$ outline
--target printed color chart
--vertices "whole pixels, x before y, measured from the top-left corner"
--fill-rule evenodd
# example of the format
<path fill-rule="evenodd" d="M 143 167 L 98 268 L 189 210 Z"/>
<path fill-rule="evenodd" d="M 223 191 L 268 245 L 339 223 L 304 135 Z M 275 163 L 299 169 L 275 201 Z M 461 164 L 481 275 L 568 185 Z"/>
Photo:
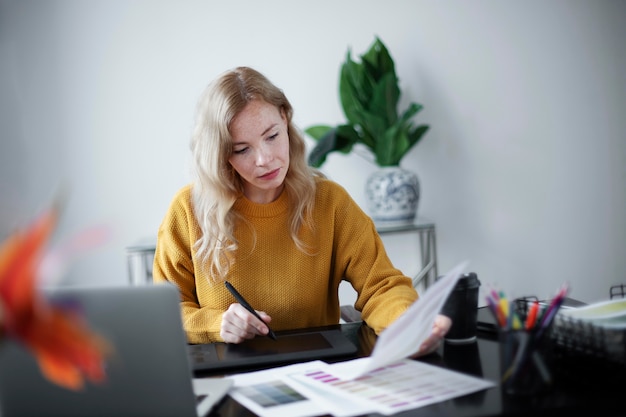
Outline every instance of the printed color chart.
<path fill-rule="evenodd" d="M 317 385 L 336 394 L 342 395 L 353 401 L 368 403 L 377 411 L 387 415 L 423 406 L 467 394 L 493 386 L 492 382 L 413 360 L 408 359 L 377 369 L 352 380 L 343 380 L 331 373 L 332 369 L 322 369 L 307 372 L 293 377 L 303 382 Z"/>
<path fill-rule="evenodd" d="M 305 400 L 307 399 L 281 381 L 274 381 L 270 383 L 258 384 L 246 387 L 240 389 L 242 394 L 248 397 L 262 407 L 272 407 Z"/>

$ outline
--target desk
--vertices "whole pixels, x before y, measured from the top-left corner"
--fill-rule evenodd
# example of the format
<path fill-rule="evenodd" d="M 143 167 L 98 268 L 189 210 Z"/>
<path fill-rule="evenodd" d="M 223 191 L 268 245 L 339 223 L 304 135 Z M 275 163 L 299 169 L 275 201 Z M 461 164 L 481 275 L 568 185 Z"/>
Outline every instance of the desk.
<path fill-rule="evenodd" d="M 418 218 L 415 223 L 403 226 L 383 227 L 377 227 L 377 230 L 380 235 L 400 233 L 418 233 L 420 244 L 420 251 L 421 269 L 413 279 L 414 288 L 418 288 L 418 284 L 424 283 L 424 289 L 436 281 L 437 274 L 436 232 L 434 223 L 428 220 L 422 218 Z M 152 269 L 154 254 L 156 247 L 156 239 L 152 238 L 145 238 L 126 248 L 129 278 L 131 284 L 135 285 L 139 285 L 152 282 Z"/>
<path fill-rule="evenodd" d="M 603 378 L 586 381 L 578 376 L 575 366 L 555 369 L 555 386 L 549 393 L 528 398 L 509 397 L 502 393 L 499 386 L 486 390 L 394 415 L 402 417 L 410 416 L 449 417 L 515 416 L 556 416 L 567 415 L 622 416 L 626 415 L 626 401 L 622 398 L 624 377 L 612 375 L 621 379 L 621 383 L 611 384 L 611 375 L 605 374 Z M 420 360 L 436 365 L 497 381 L 499 373 L 499 349 L 497 340 L 490 334 L 479 332 L 478 343 L 467 345 L 442 345 L 438 352 Z M 342 324 L 340 329 L 359 347 L 358 356 L 369 355 L 376 338 L 372 330 L 359 322 Z M 251 412 L 228 396 L 216 408 L 211 415 L 224 417 L 233 416 L 255 416 Z M 614 374 L 622 373 L 615 370 Z M 370 416 L 380 416 L 378 413 Z"/>

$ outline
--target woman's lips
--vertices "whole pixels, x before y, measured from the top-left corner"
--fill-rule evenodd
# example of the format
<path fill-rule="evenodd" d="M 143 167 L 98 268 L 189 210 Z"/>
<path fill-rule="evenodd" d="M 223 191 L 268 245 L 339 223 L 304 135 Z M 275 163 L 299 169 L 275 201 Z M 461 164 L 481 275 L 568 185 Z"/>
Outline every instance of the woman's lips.
<path fill-rule="evenodd" d="M 280 171 L 280 169 L 276 169 L 274 170 L 269 172 L 259 177 L 260 178 L 264 180 L 269 180 L 273 179 L 277 177 Z"/>

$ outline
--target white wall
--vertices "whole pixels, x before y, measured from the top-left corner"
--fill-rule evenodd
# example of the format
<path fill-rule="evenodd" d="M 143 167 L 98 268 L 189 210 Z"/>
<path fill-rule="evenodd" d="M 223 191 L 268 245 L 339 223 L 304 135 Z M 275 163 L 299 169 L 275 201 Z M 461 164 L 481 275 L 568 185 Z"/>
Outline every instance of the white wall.
<path fill-rule="evenodd" d="M 58 187 L 67 183 L 71 191 L 58 236 L 64 236 L 101 221 L 115 226 L 111 242 L 79 260 L 68 274 L 68 281 L 127 283 L 125 247 L 155 232 L 174 192 L 188 180 L 188 142 L 196 99 L 206 84 L 223 70 L 238 65 L 255 66 L 283 88 L 295 107 L 297 123 L 302 127 L 321 122 L 343 122 L 337 96 L 338 69 L 349 45 L 356 55 L 364 51 L 379 34 L 394 56 L 406 100 L 424 104 L 418 122 L 430 124 L 432 128 L 401 164 L 416 171 L 423 187 L 418 214 L 436 222 L 440 273 L 467 259 L 483 283 L 499 286 L 513 296 L 532 294 L 551 296 L 563 281 L 571 282 L 573 296 L 587 302 L 608 297 L 609 285 L 626 282 L 626 148 L 624 144 L 626 97 L 626 3 L 620 1 L 534 0 L 525 2 L 436 0 L 248 1 L 156 1 L 82 0 L 20 1 L 0 0 L 0 237 L 7 234 L 49 202 Z M 365 177 L 376 168 L 356 155 L 331 157 L 324 170 L 347 188 L 361 204 Z M 389 243 L 389 250 L 402 268 L 417 260 L 414 244 Z"/>

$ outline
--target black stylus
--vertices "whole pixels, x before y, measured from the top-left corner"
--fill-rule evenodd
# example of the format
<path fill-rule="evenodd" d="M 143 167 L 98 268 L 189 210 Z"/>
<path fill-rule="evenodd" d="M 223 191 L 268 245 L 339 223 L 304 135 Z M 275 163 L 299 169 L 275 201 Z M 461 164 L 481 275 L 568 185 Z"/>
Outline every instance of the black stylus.
<path fill-rule="evenodd" d="M 264 322 L 258 314 L 252 307 L 243 297 L 228 281 L 224 281 L 225 285 L 228 290 L 236 299 L 239 303 L 256 317 L 263 322 Z M 276 336 L 269 326 L 268 327 L 269 330 L 268 335 L 271 339 L 276 340 Z"/>

